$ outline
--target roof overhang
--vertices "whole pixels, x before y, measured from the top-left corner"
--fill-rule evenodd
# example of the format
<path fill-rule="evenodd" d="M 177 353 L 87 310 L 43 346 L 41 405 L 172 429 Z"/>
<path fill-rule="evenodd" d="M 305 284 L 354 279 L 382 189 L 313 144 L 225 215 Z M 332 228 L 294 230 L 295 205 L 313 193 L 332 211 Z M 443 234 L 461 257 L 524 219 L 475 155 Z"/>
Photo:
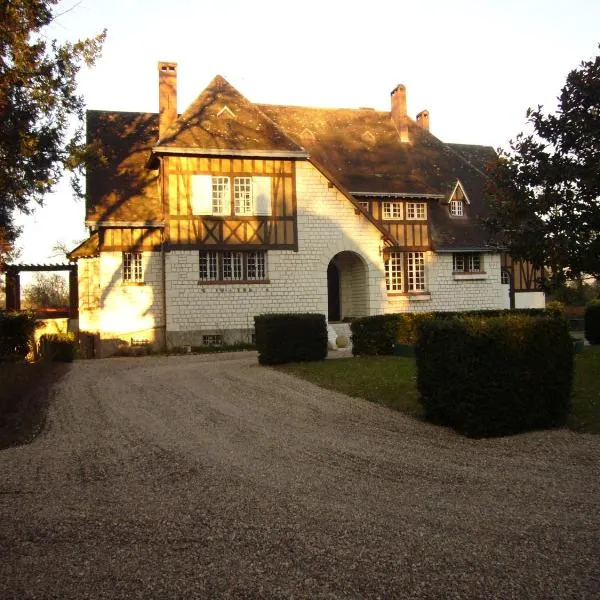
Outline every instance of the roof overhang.
<path fill-rule="evenodd" d="M 165 221 L 104 221 L 86 220 L 84 224 L 88 227 L 99 228 L 165 228 Z"/>
<path fill-rule="evenodd" d="M 496 246 L 470 246 L 448 248 L 444 248 L 436 247 L 434 251 L 441 254 L 447 253 L 470 252 L 495 253 L 500 252 L 504 249 Z"/>
<path fill-rule="evenodd" d="M 446 196 L 442 194 L 420 193 L 400 192 L 350 192 L 352 196 L 359 197 L 382 198 L 407 198 L 430 199 L 444 199 Z"/>
<path fill-rule="evenodd" d="M 305 151 L 269 150 L 225 149 L 211 148 L 181 147 L 154 146 L 151 151 L 156 154 L 198 155 L 213 156 L 234 156 L 247 157 L 270 158 L 281 158 L 304 159 L 309 158 L 309 153 Z"/>

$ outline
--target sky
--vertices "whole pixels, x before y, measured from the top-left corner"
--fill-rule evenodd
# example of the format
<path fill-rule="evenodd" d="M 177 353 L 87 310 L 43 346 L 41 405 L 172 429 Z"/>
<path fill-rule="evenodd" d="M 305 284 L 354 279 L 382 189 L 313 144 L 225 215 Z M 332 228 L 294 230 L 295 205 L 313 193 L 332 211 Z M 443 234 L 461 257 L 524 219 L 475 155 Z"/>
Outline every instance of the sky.
<path fill-rule="evenodd" d="M 526 127 L 525 111 L 531 106 L 542 105 L 551 112 L 569 71 L 600 53 L 600 2 L 596 0 L 368 0 L 307 0 L 292 3 L 281 0 L 61 0 L 56 12 L 64 12 L 45 32 L 46 38 L 64 41 L 93 36 L 107 28 L 107 36 L 102 55 L 93 69 L 80 72 L 79 87 L 89 109 L 156 112 L 158 108 L 157 62 L 166 61 L 178 62 L 178 110 L 182 113 L 216 74 L 221 74 L 249 100 L 262 103 L 330 107 L 390 109 L 390 92 L 399 82 L 407 86 L 408 113 L 414 118 L 423 108 L 430 111 L 430 131 L 444 142 L 481 144 L 508 149 L 509 140 Z M 38 263 L 61 262 L 65 256 L 53 256 L 52 247 L 59 241 L 72 248 L 86 237 L 83 201 L 75 201 L 67 181 L 63 181 L 32 216 L 17 219 L 24 229 L 18 243 L 21 250 L 20 262 Z"/>

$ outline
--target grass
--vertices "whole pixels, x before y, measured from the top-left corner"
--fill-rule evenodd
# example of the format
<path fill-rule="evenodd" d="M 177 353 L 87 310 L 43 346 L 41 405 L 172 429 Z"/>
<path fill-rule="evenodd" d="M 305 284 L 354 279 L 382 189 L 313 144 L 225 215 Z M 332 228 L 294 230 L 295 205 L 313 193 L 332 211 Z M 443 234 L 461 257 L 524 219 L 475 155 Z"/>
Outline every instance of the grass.
<path fill-rule="evenodd" d="M 419 396 L 416 386 L 416 368 L 414 359 L 394 356 L 381 356 L 340 359 L 306 363 L 295 363 L 277 367 L 278 369 L 312 382 L 322 387 L 381 404 L 415 417 L 422 415 L 422 408 L 417 400 Z M 575 374 L 572 398 L 572 408 L 567 427 L 577 431 L 600 434 L 600 347 L 587 347 L 575 359 Z"/>
<path fill-rule="evenodd" d="M 50 386 L 67 372 L 69 368 L 68 364 L 46 361 L 39 361 L 35 363 L 15 362 L 0 362 L 0 449 L 6 448 L 31 442 L 44 427 L 50 396 Z"/>

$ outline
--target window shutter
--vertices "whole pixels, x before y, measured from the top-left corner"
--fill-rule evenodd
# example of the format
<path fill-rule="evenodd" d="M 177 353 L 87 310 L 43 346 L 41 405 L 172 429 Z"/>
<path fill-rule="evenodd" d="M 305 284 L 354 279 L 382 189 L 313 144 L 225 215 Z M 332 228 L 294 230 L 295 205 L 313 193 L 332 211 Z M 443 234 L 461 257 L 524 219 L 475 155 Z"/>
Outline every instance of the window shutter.
<path fill-rule="evenodd" d="M 212 215 L 212 175 L 191 175 L 191 199 L 192 213 L 196 215 Z"/>
<path fill-rule="evenodd" d="M 271 177 L 253 177 L 253 188 L 255 212 L 256 215 L 265 216 L 269 216 L 272 214 L 271 207 Z"/>

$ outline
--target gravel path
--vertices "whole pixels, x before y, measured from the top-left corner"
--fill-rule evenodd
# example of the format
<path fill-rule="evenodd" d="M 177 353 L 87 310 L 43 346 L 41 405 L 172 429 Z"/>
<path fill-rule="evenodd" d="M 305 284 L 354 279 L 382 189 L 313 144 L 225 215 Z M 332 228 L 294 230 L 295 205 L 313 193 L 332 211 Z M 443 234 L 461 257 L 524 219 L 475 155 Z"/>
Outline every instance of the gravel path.
<path fill-rule="evenodd" d="M 278 372 L 257 366 L 253 353 L 202 356 L 129 358 L 77 362 L 56 388 L 46 429 L 31 445 L 0 451 L 0 598 L 504 598 L 509 599 L 597 598 L 600 591 L 600 437 L 555 430 L 481 442 L 467 439 L 372 404 L 327 391 Z"/>

